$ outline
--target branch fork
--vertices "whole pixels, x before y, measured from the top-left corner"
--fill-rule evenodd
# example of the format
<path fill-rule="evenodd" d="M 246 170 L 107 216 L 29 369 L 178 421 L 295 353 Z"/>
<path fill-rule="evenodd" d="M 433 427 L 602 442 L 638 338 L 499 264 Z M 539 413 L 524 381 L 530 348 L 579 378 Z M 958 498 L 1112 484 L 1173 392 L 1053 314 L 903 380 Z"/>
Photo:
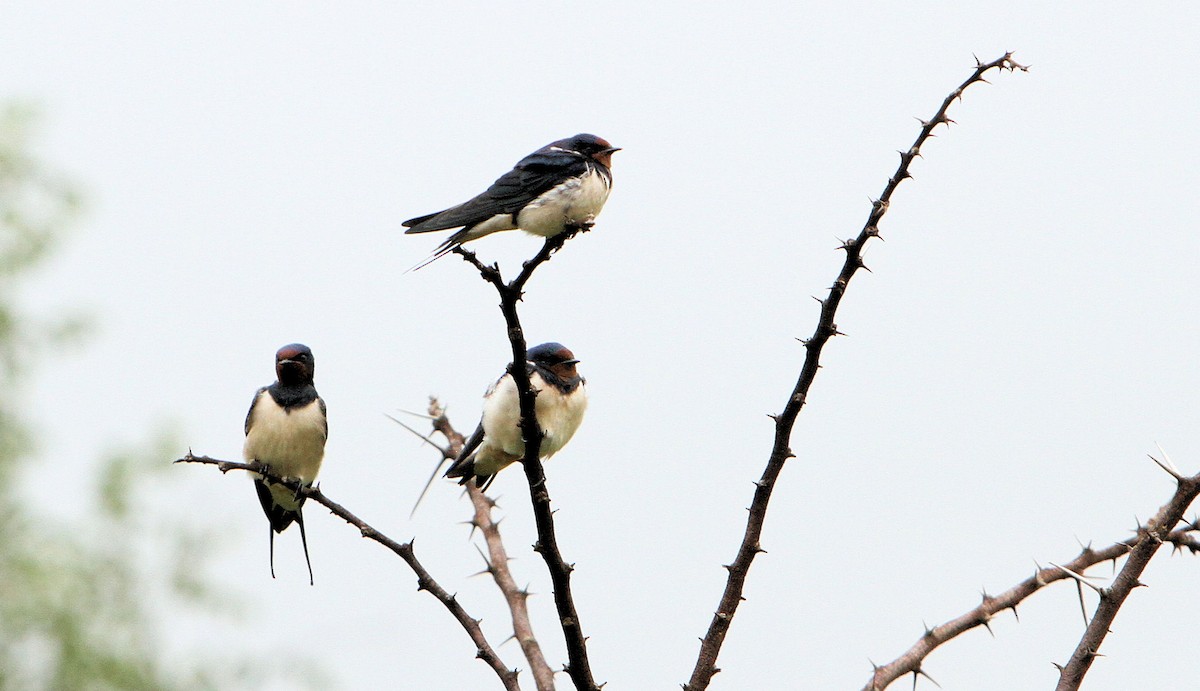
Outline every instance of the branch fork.
<path fill-rule="evenodd" d="M 543 557 L 552 581 L 555 602 L 568 653 L 568 664 L 563 667 L 578 691 L 600 691 L 592 675 L 583 632 L 570 587 L 570 577 L 573 567 L 565 562 L 558 547 L 550 498 L 544 471 L 539 455 L 543 433 L 536 418 L 535 400 L 537 393 L 533 388 L 526 369 L 527 345 L 517 310 L 517 303 L 522 300 L 524 287 L 538 267 L 547 261 L 571 238 L 590 229 L 591 223 L 567 227 L 563 233 L 547 239 L 539 252 L 531 259 L 523 263 L 521 271 L 511 282 L 505 282 L 497 265 L 486 266 L 469 250 L 457 247 L 453 250 L 480 272 L 481 277 L 495 287 L 501 299 L 500 307 L 506 323 L 512 358 L 508 370 L 518 391 L 521 416 L 521 430 L 525 445 L 525 454 L 521 462 L 529 487 L 538 536 L 534 550 Z"/>

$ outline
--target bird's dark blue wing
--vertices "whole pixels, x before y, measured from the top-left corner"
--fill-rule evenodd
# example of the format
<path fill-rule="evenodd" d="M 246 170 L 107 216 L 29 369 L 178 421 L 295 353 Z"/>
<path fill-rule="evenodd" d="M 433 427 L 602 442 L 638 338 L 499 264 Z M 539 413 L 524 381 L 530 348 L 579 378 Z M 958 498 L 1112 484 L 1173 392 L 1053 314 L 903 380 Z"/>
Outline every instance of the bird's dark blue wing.
<path fill-rule="evenodd" d="M 411 219 L 403 223 L 407 234 L 418 233 L 472 226 L 498 215 L 515 214 L 536 198 L 570 177 L 583 175 L 587 169 L 587 164 L 581 156 L 565 153 L 539 151 L 521 160 L 515 168 L 499 178 L 483 193 L 462 204 L 440 212 Z"/>
<path fill-rule="evenodd" d="M 322 420 L 324 424 L 324 430 L 326 439 L 328 439 L 328 425 L 327 408 L 326 404 L 324 400 L 318 396 L 317 400 L 319 404 L 321 412 Z"/>
<path fill-rule="evenodd" d="M 254 411 L 254 407 L 258 400 L 260 395 L 270 387 L 265 386 L 259 388 L 255 393 L 250 407 L 245 420 L 244 433 L 248 436 L 251 426 L 251 419 Z"/>
<path fill-rule="evenodd" d="M 464 461 L 479 447 L 485 437 L 483 425 L 481 421 L 472 435 L 466 442 L 452 465 L 447 471 L 446 477 L 457 477 L 457 475 L 452 475 L 456 468 L 460 468 Z"/>
<path fill-rule="evenodd" d="M 463 450 L 460 453 L 453 461 L 450 468 L 447 472 L 447 477 L 450 471 L 461 464 L 463 459 L 477 448 L 482 442 L 484 435 L 483 427 L 481 422 L 474 433 L 464 444 Z M 414 515 L 421 501 L 438 475 L 442 466 L 442 461 L 439 461 L 422 490 L 416 501 L 410 514 L 410 518 Z"/>
<path fill-rule="evenodd" d="M 485 434 L 482 419 L 476 430 L 466 442 L 458 455 L 446 472 L 444 476 L 454 478 L 468 478 L 474 475 L 474 453 L 483 441 Z"/>

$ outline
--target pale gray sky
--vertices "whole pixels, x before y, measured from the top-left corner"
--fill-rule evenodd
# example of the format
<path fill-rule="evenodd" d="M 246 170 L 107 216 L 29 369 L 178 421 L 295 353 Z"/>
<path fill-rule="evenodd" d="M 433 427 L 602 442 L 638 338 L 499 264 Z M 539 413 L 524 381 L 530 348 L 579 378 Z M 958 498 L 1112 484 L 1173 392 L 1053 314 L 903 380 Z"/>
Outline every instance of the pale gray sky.
<path fill-rule="evenodd" d="M 461 430 L 475 426 L 482 391 L 504 366 L 508 351 L 493 290 L 456 257 L 405 275 L 440 239 L 401 235 L 400 221 L 463 201 L 543 143 L 586 130 L 625 148 L 614 159 L 615 190 L 594 232 L 575 240 L 532 280 L 522 314 L 530 341 L 560 340 L 577 352 L 592 395 L 587 421 L 547 470 L 596 677 L 611 689 L 674 689 L 688 677 L 769 449 L 771 421 L 794 382 L 818 304 L 841 264 L 838 239 L 856 233 L 919 124 L 981 59 L 1012 51 L 1033 69 L 971 88 L 903 185 L 847 298 L 808 403 L 772 507 L 763 544 L 712 689 L 858 689 L 876 663 L 900 655 L 923 631 L 1031 574 L 1035 563 L 1069 560 L 1082 542 L 1119 540 L 1171 495 L 1169 479 L 1145 458 L 1158 442 L 1189 472 L 1200 468 L 1197 237 L 1190 220 L 1196 175 L 1200 9 L 1189 3 L 927 3 L 410 3 L 98 3 L 13 1 L 0 10 L 0 96 L 32 99 L 46 112 L 39 154 L 85 184 L 89 213 L 64 250 L 26 295 L 30 309 L 90 306 L 102 328 L 92 345 L 39 380 L 33 414 L 49 438 L 30 491 L 68 514 L 87 458 L 172 420 L 195 451 L 237 459 L 252 391 L 271 380 L 274 349 L 293 340 L 312 346 L 332 428 L 322 482 L 327 493 L 396 539 L 416 538 L 417 554 L 500 643 L 507 617 L 466 536 L 467 504 L 450 484 L 436 486 L 413 521 L 407 515 L 435 456 L 382 415 L 441 396 Z M 235 628 L 182 612 L 169 619 L 175 646 L 209 644 L 314 657 L 342 688 L 469 689 L 498 687 L 464 634 L 399 561 L 314 505 L 307 512 L 316 588 L 310 588 L 295 530 L 277 539 L 277 581 L 268 576 L 264 520 L 249 482 L 202 467 L 178 468 L 173 512 L 196 525 L 219 526 L 227 540 L 212 573 L 251 604 Z M 1187 644 L 1195 632 L 1197 560 L 1160 555 L 1122 612 L 1089 679 L 1089 689 L 1192 689 L 1200 666 Z M 1049 688 L 1083 630 L 1074 588 L 1064 584 L 1034 597 L 1020 612 L 941 648 L 925 668 L 946 690 Z M 497 480 L 516 577 L 532 584 L 537 629 L 552 664 L 565 660 L 519 471 Z M 509 233 L 476 243 L 481 256 L 513 270 L 541 241 Z M 511 642 L 500 649 L 510 665 L 524 666 Z"/>

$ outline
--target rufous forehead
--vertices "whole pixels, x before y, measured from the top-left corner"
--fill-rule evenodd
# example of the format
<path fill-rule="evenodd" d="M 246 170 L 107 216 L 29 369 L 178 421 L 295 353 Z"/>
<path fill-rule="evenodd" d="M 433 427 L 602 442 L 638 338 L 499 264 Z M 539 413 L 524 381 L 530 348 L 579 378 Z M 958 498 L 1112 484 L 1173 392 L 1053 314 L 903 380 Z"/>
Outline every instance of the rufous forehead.
<path fill-rule="evenodd" d="M 279 349 L 276 354 L 276 360 L 279 361 L 293 359 L 307 352 L 307 348 L 296 344 L 292 344 Z"/>

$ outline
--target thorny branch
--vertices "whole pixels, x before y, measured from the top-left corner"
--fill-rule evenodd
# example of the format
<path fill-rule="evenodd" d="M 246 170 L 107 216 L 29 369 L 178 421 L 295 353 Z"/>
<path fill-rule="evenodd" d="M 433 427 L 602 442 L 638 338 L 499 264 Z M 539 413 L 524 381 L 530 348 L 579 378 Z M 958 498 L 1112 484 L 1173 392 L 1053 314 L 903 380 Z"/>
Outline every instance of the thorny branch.
<path fill-rule="evenodd" d="M 738 606 L 743 599 L 744 583 L 753 559 L 762 549 L 760 539 L 768 504 L 776 481 L 786 461 L 795 455 L 789 447 L 792 430 L 819 367 L 820 354 L 828 339 L 839 333 L 834 320 L 838 306 L 853 275 L 865 266 L 860 252 L 869 239 L 879 235 L 878 224 L 888 210 L 892 194 L 901 181 L 909 177 L 909 167 L 936 126 L 951 123 L 946 114 L 950 106 L 972 84 L 984 80 L 983 75 L 993 69 L 1007 70 L 1028 69 L 1012 60 L 1011 53 L 989 63 L 978 62 L 974 73 L 947 96 L 933 118 L 922 122 L 922 128 L 912 146 L 900 155 L 900 166 L 888 181 L 880 198 L 874 202 L 866 223 L 856 238 L 845 241 L 841 248 L 847 252 L 841 271 L 825 300 L 821 300 L 821 310 L 818 325 L 812 337 L 805 342 L 806 356 L 797 382 L 782 412 L 775 417 L 775 438 L 767 465 L 756 487 L 743 540 L 733 562 L 726 566 L 728 573 L 727 583 L 709 628 L 701 643 L 698 658 L 690 680 L 683 687 L 684 691 L 703 691 L 718 671 L 716 661 Z"/>
<path fill-rule="evenodd" d="M 538 266 L 545 262 L 571 238 L 590 229 L 590 223 L 565 229 L 563 233 L 547 239 L 542 249 L 530 260 L 524 263 L 521 272 L 511 282 L 505 283 L 497 265 L 485 265 L 470 251 L 458 246 L 453 251 L 477 268 L 484 279 L 495 287 L 501 299 L 500 308 L 506 322 L 512 357 L 508 370 L 518 390 L 521 415 L 521 429 L 525 444 L 525 453 L 522 464 L 530 490 L 538 537 L 534 550 L 542 555 L 550 574 L 559 621 L 563 630 L 568 654 L 568 665 L 564 668 L 578 691 L 600 691 L 593 678 L 587 653 L 586 642 L 570 588 L 570 577 L 573 566 L 565 562 L 557 545 L 553 513 L 539 452 L 543 435 L 535 415 L 535 393 L 526 370 L 527 346 L 517 310 L 517 303 L 523 298 L 523 288 Z"/>
<path fill-rule="evenodd" d="M 894 681 L 908 674 L 927 677 L 921 666 L 926 657 L 941 645 L 974 628 L 981 626 L 990 629 L 990 623 L 996 615 L 1006 610 L 1012 610 L 1015 616 L 1017 606 L 1036 592 L 1056 581 L 1072 579 L 1071 572 L 1082 573 L 1088 568 L 1107 561 L 1114 561 L 1134 550 L 1143 536 L 1140 528 L 1139 535 L 1098 550 L 1086 546 L 1075 559 L 1058 566 L 1038 567 L 1033 575 L 998 595 L 993 596 L 985 593 L 980 604 L 961 615 L 942 624 L 927 628 L 912 647 L 893 661 L 875 667 L 870 681 L 863 687 L 863 691 L 881 691 Z M 1180 549 L 1187 549 L 1193 553 L 1200 553 L 1200 544 L 1193 533 L 1197 530 L 1197 526 L 1189 524 L 1166 534 L 1162 539 Z"/>
<path fill-rule="evenodd" d="M 1091 665 L 1119 609 L 1133 589 L 1142 585 L 1139 578 L 1153 556 L 1164 542 L 1173 542 L 1178 550 L 1182 543 L 1170 540 L 1173 535 L 1195 529 L 1195 524 L 1189 523 L 1186 528 L 1172 530 L 1181 520 L 1184 513 L 1200 492 L 1200 473 L 1187 478 L 1172 472 L 1178 482 L 1174 495 L 1145 525 L 1139 525 L 1136 537 L 1129 541 L 1129 553 L 1124 565 L 1115 578 L 1111 587 L 1100 590 L 1100 601 L 1084 634 L 1066 666 L 1061 669 L 1057 691 L 1074 691 L 1078 689 Z M 1195 551 L 1194 541 L 1182 544 Z"/>
<path fill-rule="evenodd" d="M 527 589 L 518 586 L 507 564 L 509 558 L 500 535 L 498 523 L 492 519 L 491 512 L 496 503 L 475 486 L 468 484 L 467 491 L 474 508 L 472 525 L 480 530 L 484 537 L 488 550 L 485 560 L 485 569 L 491 576 L 504 597 L 511 613 L 513 634 L 528 662 L 538 691 L 555 691 L 554 672 L 547 662 L 533 631 L 530 619 L 527 600 L 530 594 Z"/>
<path fill-rule="evenodd" d="M 453 595 L 444 590 L 418 560 L 413 550 L 412 542 L 399 543 L 383 534 L 328 497 L 317 486 L 302 486 L 298 481 L 286 479 L 273 474 L 267 467 L 257 462 L 243 463 L 220 460 L 205 456 L 194 456 L 190 451 L 174 463 L 197 463 L 215 465 L 223 473 L 236 469 L 259 473 L 273 482 L 279 483 L 324 506 L 337 516 L 359 529 L 362 536 L 375 541 L 388 548 L 405 561 L 417 576 L 418 590 L 427 591 L 445 606 L 467 632 L 477 649 L 476 655 L 491 667 L 508 691 L 520 691 L 516 671 L 507 668 L 484 636 L 478 620 L 471 617 Z"/>
<path fill-rule="evenodd" d="M 547 662 L 533 632 L 527 604 L 528 591 L 517 586 L 508 565 L 509 558 L 501 537 L 498 522 L 492 518 L 491 511 L 495 506 L 495 502 L 469 482 L 466 487 L 473 506 L 472 527 L 481 530 L 489 553 L 485 556 L 486 572 L 490 574 L 509 606 L 515 638 L 527 660 L 538 691 L 554 691 L 554 672 Z M 436 399 L 431 398 L 428 410 L 434 430 L 442 434 L 448 442 L 447 447 L 438 447 L 444 460 L 452 460 L 457 457 L 466 439 L 451 425 L 444 409 Z"/>

